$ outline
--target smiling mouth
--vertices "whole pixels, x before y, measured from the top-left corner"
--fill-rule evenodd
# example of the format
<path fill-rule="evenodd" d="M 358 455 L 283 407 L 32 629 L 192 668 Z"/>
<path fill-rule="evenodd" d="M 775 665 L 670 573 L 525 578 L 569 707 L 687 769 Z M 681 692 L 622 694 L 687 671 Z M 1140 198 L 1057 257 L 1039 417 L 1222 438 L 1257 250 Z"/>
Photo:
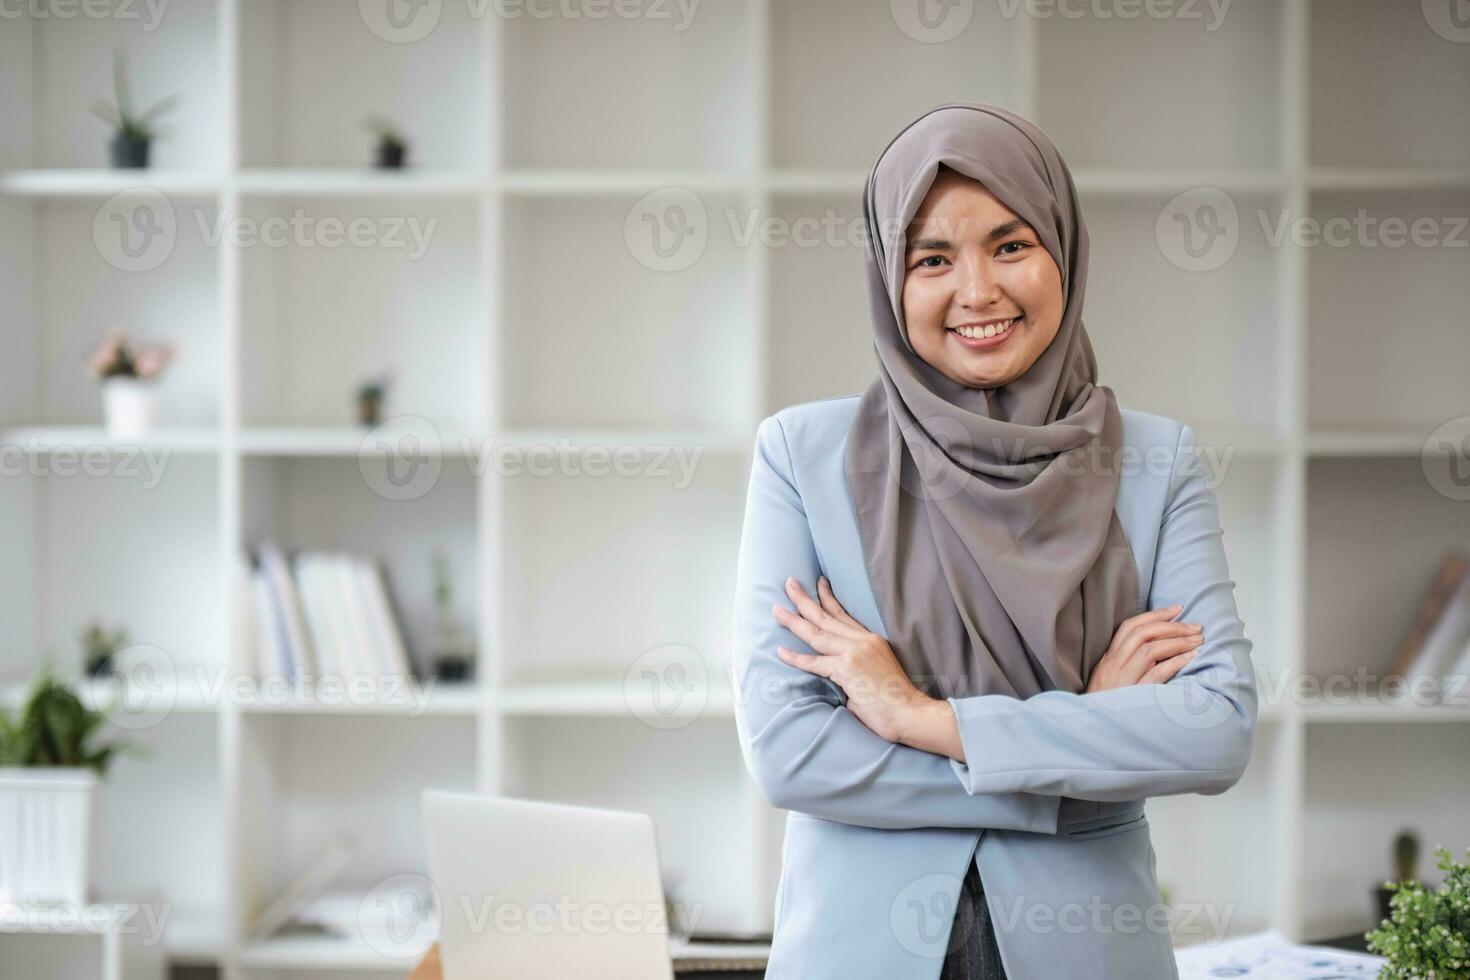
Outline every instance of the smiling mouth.
<path fill-rule="evenodd" d="M 990 321 L 983 325 L 963 325 L 945 329 L 967 346 L 976 347 L 984 347 L 993 346 L 1012 333 L 1016 325 L 1023 320 L 1024 314 L 1007 320 Z"/>

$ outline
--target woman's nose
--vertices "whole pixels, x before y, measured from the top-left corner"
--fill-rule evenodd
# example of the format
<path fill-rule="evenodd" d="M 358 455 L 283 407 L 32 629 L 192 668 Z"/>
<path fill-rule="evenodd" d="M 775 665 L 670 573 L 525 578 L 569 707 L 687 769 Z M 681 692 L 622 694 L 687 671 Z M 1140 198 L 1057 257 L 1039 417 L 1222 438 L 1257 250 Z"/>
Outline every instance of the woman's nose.
<path fill-rule="evenodd" d="M 957 270 L 959 274 L 956 290 L 956 299 L 963 306 L 979 310 L 991 306 L 1000 295 L 1000 289 L 996 278 L 983 259 L 971 258 L 961 262 Z"/>

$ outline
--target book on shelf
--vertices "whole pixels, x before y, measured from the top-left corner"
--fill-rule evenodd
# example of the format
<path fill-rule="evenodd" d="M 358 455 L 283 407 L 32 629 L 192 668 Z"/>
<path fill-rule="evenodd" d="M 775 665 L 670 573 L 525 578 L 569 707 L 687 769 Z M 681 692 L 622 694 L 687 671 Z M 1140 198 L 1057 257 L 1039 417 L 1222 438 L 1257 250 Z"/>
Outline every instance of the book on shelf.
<path fill-rule="evenodd" d="M 348 835 L 338 833 L 321 852 L 309 868 L 291 882 L 262 909 L 255 915 L 246 932 L 247 941 L 260 942 L 274 935 L 294 919 L 324 888 L 338 877 L 347 866 L 356 848 L 355 839 Z"/>
<path fill-rule="evenodd" d="M 1401 678 L 1411 691 L 1426 678 L 1446 682 L 1446 693 L 1453 695 L 1464 684 L 1459 679 L 1470 673 L 1470 559 L 1456 549 L 1448 549 L 1442 556 L 1434 576 L 1417 613 L 1400 645 L 1390 674 Z"/>
<path fill-rule="evenodd" d="M 301 551 L 289 556 L 272 541 L 260 545 L 253 563 L 243 554 L 237 569 L 241 616 L 235 635 L 235 665 L 240 671 L 256 677 L 279 676 L 294 679 L 306 677 L 413 676 L 412 664 L 380 565 L 374 558 L 333 551 Z"/>

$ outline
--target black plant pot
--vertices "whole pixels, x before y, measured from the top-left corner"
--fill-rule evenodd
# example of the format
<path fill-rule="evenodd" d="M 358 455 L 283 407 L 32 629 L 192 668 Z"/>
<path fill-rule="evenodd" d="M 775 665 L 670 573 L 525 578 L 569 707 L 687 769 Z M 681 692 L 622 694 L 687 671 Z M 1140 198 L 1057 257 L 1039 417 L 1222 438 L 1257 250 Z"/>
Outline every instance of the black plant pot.
<path fill-rule="evenodd" d="M 1386 920 L 1391 918 L 1391 908 L 1390 906 L 1391 898 L 1394 892 L 1384 886 L 1380 885 L 1375 888 L 1375 894 L 1378 906 L 1380 920 Z"/>
<path fill-rule="evenodd" d="M 129 136 L 118 132 L 110 143 L 111 166 L 116 169 L 139 169 L 148 168 L 150 144 L 150 139 Z"/>
<path fill-rule="evenodd" d="M 404 165 L 407 148 L 405 144 L 393 142 L 381 141 L 377 147 L 377 155 L 376 166 L 385 169 L 401 169 Z"/>
<path fill-rule="evenodd" d="M 471 673 L 469 661 L 465 657 L 453 656 L 440 656 L 435 658 L 433 666 L 433 675 L 444 682 L 457 683 L 468 681 Z"/>
<path fill-rule="evenodd" d="M 99 656 L 89 655 L 86 665 L 86 673 L 88 677 L 94 679 L 112 676 L 115 672 L 111 654 Z"/>

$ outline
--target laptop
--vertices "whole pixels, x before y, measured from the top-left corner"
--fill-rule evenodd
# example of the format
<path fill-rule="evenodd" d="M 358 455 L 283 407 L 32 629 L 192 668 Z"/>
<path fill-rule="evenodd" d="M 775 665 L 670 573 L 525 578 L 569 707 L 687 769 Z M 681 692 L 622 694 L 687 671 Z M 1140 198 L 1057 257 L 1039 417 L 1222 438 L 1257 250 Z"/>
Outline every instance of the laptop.
<path fill-rule="evenodd" d="M 653 820 L 648 814 L 431 790 L 422 793 L 430 875 L 440 907 L 440 951 L 444 980 L 527 980 L 596 977 L 600 980 L 672 980 L 673 971 Z"/>

